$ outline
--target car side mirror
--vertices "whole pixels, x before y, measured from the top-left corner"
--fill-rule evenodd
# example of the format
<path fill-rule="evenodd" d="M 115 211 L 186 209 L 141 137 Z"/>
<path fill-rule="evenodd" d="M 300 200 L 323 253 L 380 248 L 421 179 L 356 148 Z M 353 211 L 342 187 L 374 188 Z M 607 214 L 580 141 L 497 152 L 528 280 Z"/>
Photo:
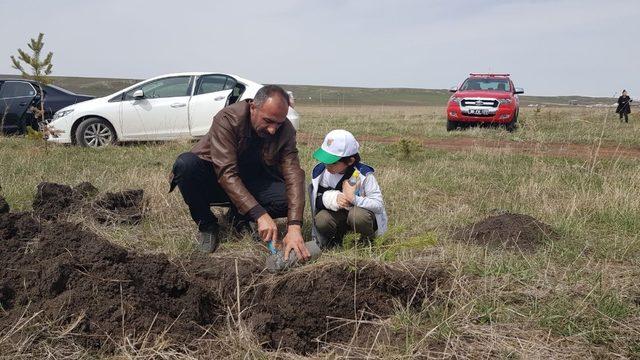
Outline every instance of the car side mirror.
<path fill-rule="evenodd" d="M 453 86 L 455 87 L 451 87 L 449 90 L 449 92 L 453 92 L 454 93 L 458 90 L 457 86 Z"/>
<path fill-rule="evenodd" d="M 143 90 L 139 89 L 140 90 L 136 90 L 133 94 L 133 97 L 136 99 L 140 99 L 144 98 L 144 94 Z"/>
<path fill-rule="evenodd" d="M 516 87 L 514 93 L 515 94 L 522 94 L 524 93 L 524 89 L 522 88 Z"/>

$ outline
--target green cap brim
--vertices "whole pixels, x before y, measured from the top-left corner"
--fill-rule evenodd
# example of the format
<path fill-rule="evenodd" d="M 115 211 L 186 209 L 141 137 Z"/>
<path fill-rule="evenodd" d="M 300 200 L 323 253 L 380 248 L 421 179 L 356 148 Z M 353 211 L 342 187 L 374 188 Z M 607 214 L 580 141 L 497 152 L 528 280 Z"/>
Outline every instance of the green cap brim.
<path fill-rule="evenodd" d="M 339 156 L 337 156 L 329 153 L 322 149 L 323 148 L 319 148 L 313 153 L 313 157 L 317 160 L 325 164 L 332 164 L 340 160 L 342 158 Z"/>

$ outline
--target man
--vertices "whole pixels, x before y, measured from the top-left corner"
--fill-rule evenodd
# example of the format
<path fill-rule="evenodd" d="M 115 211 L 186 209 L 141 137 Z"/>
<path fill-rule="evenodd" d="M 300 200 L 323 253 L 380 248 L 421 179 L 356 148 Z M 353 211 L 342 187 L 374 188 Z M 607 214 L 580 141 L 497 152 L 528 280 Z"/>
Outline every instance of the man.
<path fill-rule="evenodd" d="M 624 115 L 625 124 L 626 123 L 628 123 L 628 115 L 631 113 L 630 104 L 632 100 L 628 95 L 626 90 L 623 90 L 621 95 L 618 99 L 617 104 L 616 114 L 617 112 L 619 115 L 620 121 L 621 123 Z"/>
<path fill-rule="evenodd" d="M 299 164 L 295 130 L 286 117 L 289 106 L 288 94 L 279 86 L 269 85 L 260 89 L 252 100 L 241 101 L 225 108 L 215 115 L 209 132 L 189 152 L 181 154 L 174 164 L 171 191 L 177 185 L 190 211 L 192 218 L 199 227 L 199 246 L 202 251 L 214 252 L 219 244 L 217 220 L 209 208 L 212 203 L 232 202 L 232 208 L 241 216 L 257 222 L 258 235 L 265 241 L 278 241 L 278 230 L 273 218 L 288 217 L 287 232 L 283 240 L 286 260 L 291 250 L 295 251 L 299 259 L 308 259 L 310 255 L 304 244 L 301 232 L 304 207 L 304 173 Z"/>

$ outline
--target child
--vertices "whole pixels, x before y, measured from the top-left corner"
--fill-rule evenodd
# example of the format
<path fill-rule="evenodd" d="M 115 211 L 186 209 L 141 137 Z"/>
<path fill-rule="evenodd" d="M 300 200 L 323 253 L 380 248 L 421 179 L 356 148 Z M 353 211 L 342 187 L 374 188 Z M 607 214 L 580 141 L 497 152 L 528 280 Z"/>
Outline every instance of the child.
<path fill-rule="evenodd" d="M 345 130 L 333 130 L 327 134 L 321 147 L 314 152 L 313 157 L 321 162 L 314 167 L 312 174 L 312 181 L 309 187 L 310 201 L 313 221 L 312 236 L 321 247 L 325 248 L 340 245 L 346 232 L 351 231 L 361 234 L 361 239 L 370 241 L 374 236 L 381 235 L 387 230 L 387 217 L 380 188 L 373 174 L 373 168 L 360 162 L 359 144 L 351 133 Z M 355 184 L 351 185 L 348 181 L 354 176 Z"/>

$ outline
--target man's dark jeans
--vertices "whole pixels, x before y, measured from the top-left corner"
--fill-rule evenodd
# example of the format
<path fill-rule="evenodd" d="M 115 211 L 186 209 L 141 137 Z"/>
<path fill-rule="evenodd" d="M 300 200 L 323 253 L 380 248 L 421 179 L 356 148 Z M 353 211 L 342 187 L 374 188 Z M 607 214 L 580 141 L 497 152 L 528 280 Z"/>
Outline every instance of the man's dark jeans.
<path fill-rule="evenodd" d="M 213 231 L 218 229 L 218 221 L 211 211 L 210 206 L 214 204 L 225 204 L 233 208 L 233 204 L 218 182 L 212 163 L 202 159 L 189 151 L 180 155 L 175 162 L 173 168 L 173 178 L 171 182 L 171 192 L 176 186 L 179 188 L 185 202 L 189 208 L 191 216 L 198 226 L 200 231 Z M 245 179 L 241 174 L 241 179 L 249 191 L 272 218 L 287 217 L 287 203 L 285 182 L 275 178 L 266 173 L 262 176 L 249 176 Z"/>

